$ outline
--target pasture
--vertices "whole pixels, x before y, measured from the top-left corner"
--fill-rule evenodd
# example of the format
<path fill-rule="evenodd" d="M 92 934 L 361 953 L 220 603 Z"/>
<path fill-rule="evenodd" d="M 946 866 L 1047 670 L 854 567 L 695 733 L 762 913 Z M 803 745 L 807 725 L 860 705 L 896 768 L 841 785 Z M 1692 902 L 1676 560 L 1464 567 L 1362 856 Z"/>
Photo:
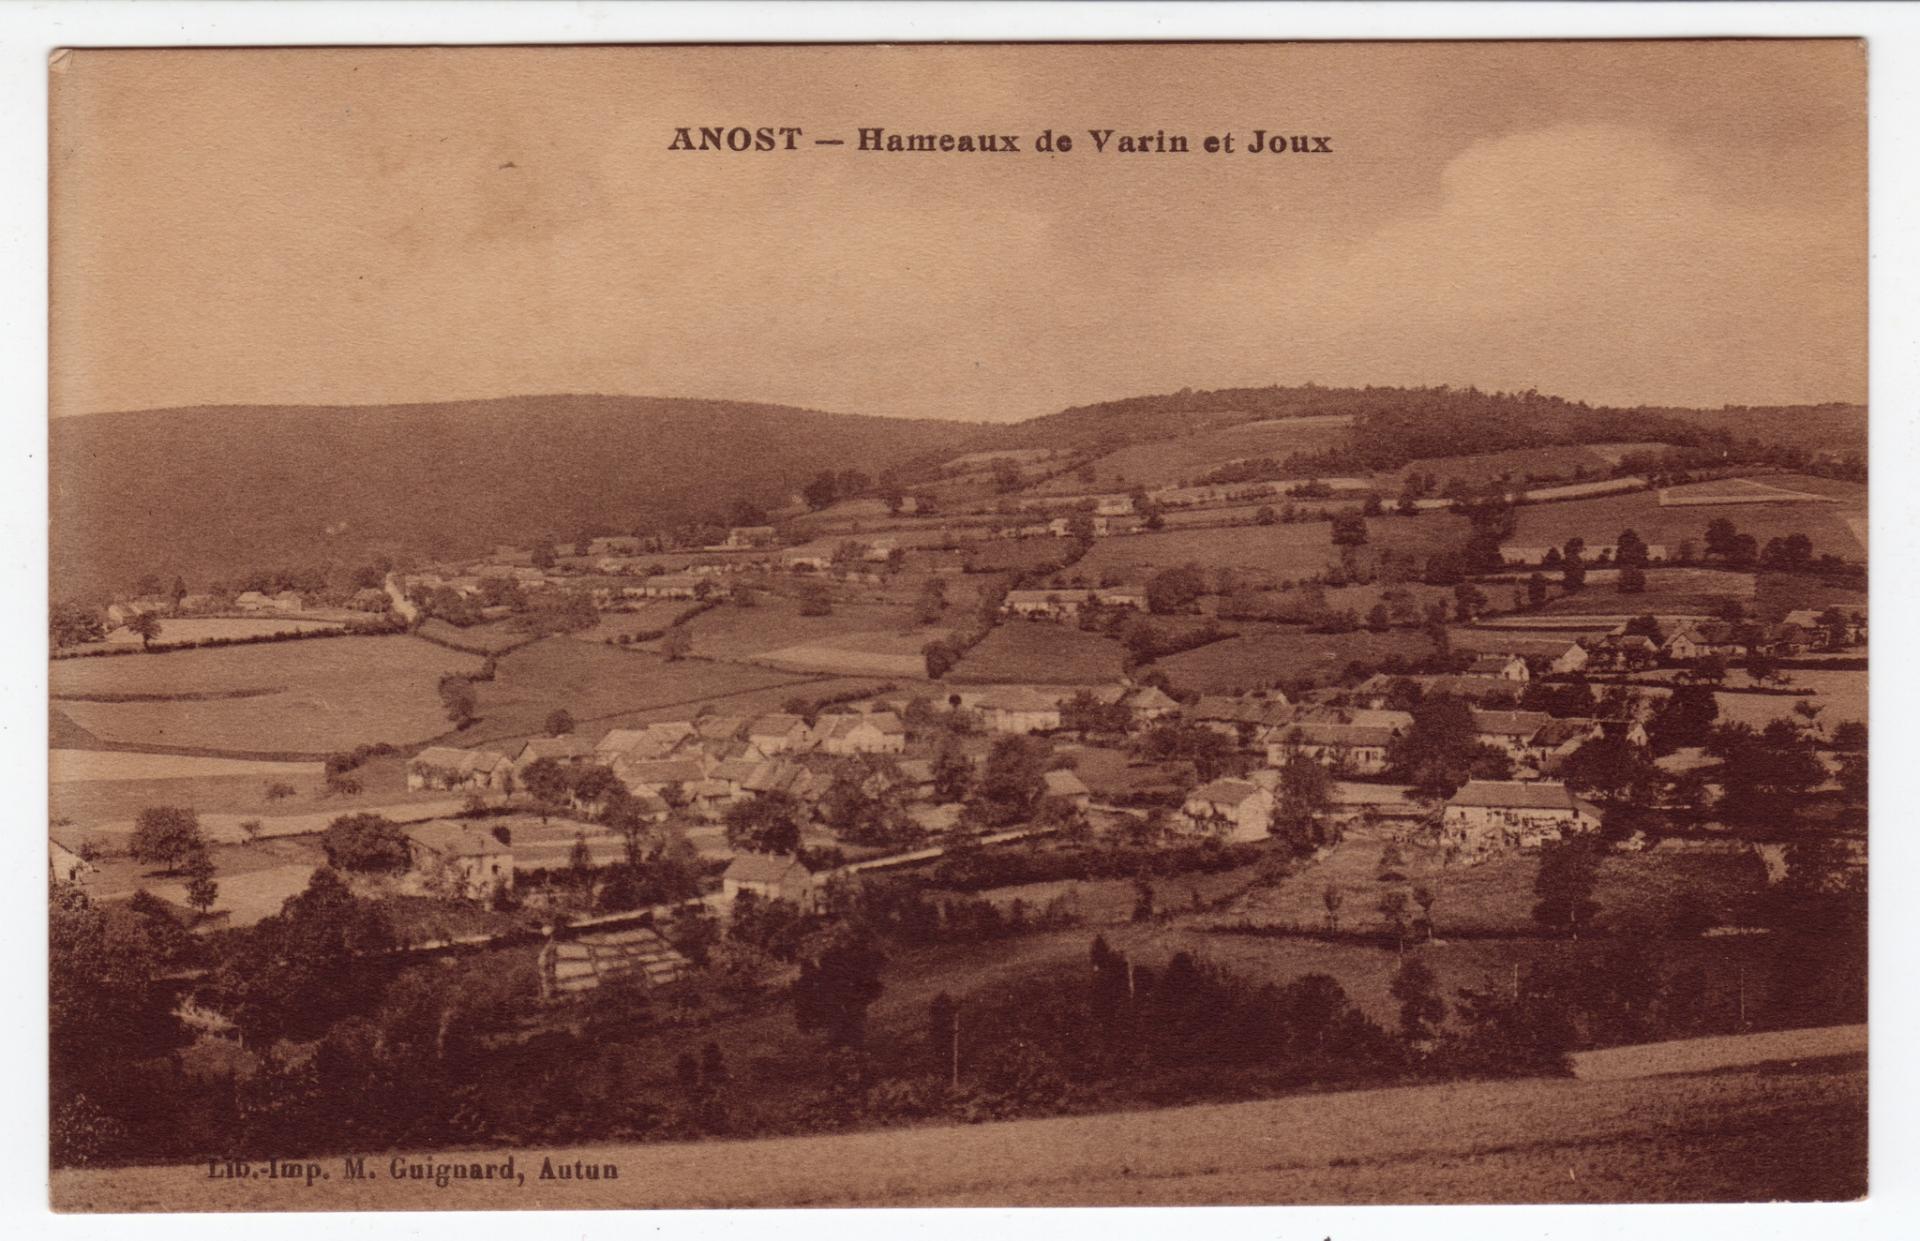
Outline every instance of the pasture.
<path fill-rule="evenodd" d="M 501 657 L 494 682 L 478 684 L 478 722 L 449 740 L 462 746 L 544 733 L 544 722 L 555 709 L 565 709 L 580 723 L 612 724 L 612 717 L 670 708 L 678 712 L 664 718 L 690 718 L 702 703 L 712 700 L 717 710 L 732 711 L 731 699 L 751 691 L 805 685 L 811 678 L 701 658 L 672 661 L 646 651 L 550 638 Z"/>
<path fill-rule="evenodd" d="M 1344 634 L 1313 634 L 1302 627 L 1235 622 L 1230 626 L 1238 636 L 1160 659 L 1153 666 L 1165 672 L 1176 691 L 1204 694 L 1227 694 L 1270 688 L 1304 679 L 1330 680 L 1336 678 L 1352 660 L 1376 664 L 1394 653 L 1410 660 L 1430 654 L 1433 646 L 1421 631 L 1391 630 L 1382 634 L 1362 630 Z"/>
<path fill-rule="evenodd" d="M 1547 615 L 1577 615 L 1612 610 L 1631 615 L 1651 614 L 1709 615 L 1728 600 L 1750 606 L 1755 597 L 1755 577 L 1752 573 L 1699 568 L 1654 568 L 1646 571 L 1646 591 L 1635 594 L 1620 594 L 1616 588 L 1617 570 L 1589 570 L 1586 589 L 1573 594 L 1561 594 L 1561 573 L 1552 569 L 1539 570 L 1548 582 L 1552 595 L 1539 611 Z M 1501 596 L 1489 589 L 1489 594 L 1498 602 Z"/>
<path fill-rule="evenodd" d="M 1120 680 L 1125 655 L 1119 643 L 1102 635 L 1081 630 L 1074 625 L 1041 621 L 1009 620 L 999 625 L 970 650 L 946 678 L 957 683 L 1104 684 Z"/>
<path fill-rule="evenodd" d="M 1412 461 L 1382 478 L 1381 486 L 1387 494 L 1396 494 L 1409 474 L 1432 475 L 1442 487 L 1454 479 L 1474 487 L 1495 480 L 1516 484 L 1527 482 L 1569 480 L 1603 474 L 1613 469 L 1627 454 L 1637 451 L 1662 449 L 1664 445 L 1648 443 L 1611 443 L 1594 445 L 1555 445 Z"/>
<path fill-rule="evenodd" d="M 1518 509 L 1516 531 L 1507 542 L 1522 546 L 1560 546 L 1577 535 L 1591 545 L 1613 544 L 1623 530 L 1632 529 L 1647 543 L 1666 546 L 1669 555 L 1678 555 L 1683 544 L 1690 544 L 1697 555 L 1704 550 L 1704 533 L 1709 522 L 1717 518 L 1732 520 L 1739 532 L 1752 535 L 1763 548 L 1769 539 L 1803 532 L 1811 539 L 1815 556 L 1830 553 L 1848 560 L 1864 560 L 1864 547 L 1847 520 L 1866 515 L 1866 489 L 1851 484 L 1829 484 L 1835 504 L 1759 503 L 1723 507 L 1662 505 L 1658 493 L 1642 492 L 1557 503 L 1525 505 Z M 1798 476 L 1769 477 L 1770 483 L 1805 490 Z"/>
<path fill-rule="evenodd" d="M 436 686 L 442 674 L 476 672 L 482 659 L 405 636 L 335 638 L 194 650 L 132 657 L 54 661 L 49 667 L 50 691 L 59 712 L 101 741 L 132 746 L 166 746 L 233 755 L 319 755 L 378 740 L 404 746 L 446 730 Z"/>
<path fill-rule="evenodd" d="M 531 637 L 530 633 L 510 619 L 483 623 L 461 628 L 436 617 L 430 618 L 421 625 L 418 632 L 423 637 L 467 651 L 483 654 L 496 654 L 517 645 L 526 643 Z"/>
<path fill-rule="evenodd" d="M 1247 459 L 1269 457 L 1282 461 L 1293 453 L 1317 452 L 1346 444 L 1351 415 L 1314 415 L 1295 418 L 1269 419 L 1177 435 L 1119 449 L 1093 461 L 1091 481 L 1076 470 L 1034 487 L 1032 494 L 1071 494 L 1093 488 L 1123 492 L 1139 484 L 1151 488 L 1191 483 L 1218 466 Z"/>
<path fill-rule="evenodd" d="M 163 617 L 155 644 L 161 646 L 217 640 L 240 641 L 265 638 L 285 634 L 342 630 L 345 624 L 335 621 L 270 617 L 252 618 L 225 617 Z M 122 626 L 109 632 L 104 641 L 105 646 L 140 646 L 143 640 L 129 628 Z"/>
<path fill-rule="evenodd" d="M 769 592 L 760 595 L 754 607 L 723 605 L 700 614 L 684 626 L 693 638 L 692 653 L 701 658 L 728 660 L 776 659 L 788 649 L 858 652 L 862 650 L 885 656 L 917 656 L 927 641 L 945 630 L 916 627 L 910 606 L 837 602 L 828 616 L 802 616 L 797 600 Z M 643 649 L 658 650 L 658 642 L 647 644 Z"/>
<path fill-rule="evenodd" d="M 1332 523 L 1315 521 L 1273 525 L 1174 530 L 1098 540 L 1072 571 L 1091 580 L 1141 581 L 1160 569 L 1192 563 L 1213 571 L 1225 567 L 1253 580 L 1306 580 L 1339 561 L 1339 550 L 1331 541 Z M 1457 546 L 1468 530 L 1465 519 L 1437 511 L 1416 517 L 1381 517 L 1367 520 L 1370 548 L 1388 548 L 1422 557 Z"/>

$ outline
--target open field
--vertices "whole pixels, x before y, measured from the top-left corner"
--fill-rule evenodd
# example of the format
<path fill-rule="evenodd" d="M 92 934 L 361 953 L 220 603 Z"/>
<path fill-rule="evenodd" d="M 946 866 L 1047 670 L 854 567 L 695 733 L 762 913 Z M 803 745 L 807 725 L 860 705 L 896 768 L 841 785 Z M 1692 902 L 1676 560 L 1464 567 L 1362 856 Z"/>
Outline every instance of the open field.
<path fill-rule="evenodd" d="M 419 629 L 420 635 L 466 650 L 487 654 L 493 654 L 527 642 L 533 635 L 510 619 L 487 622 L 462 628 L 435 617 L 424 622 Z"/>
<path fill-rule="evenodd" d="M 959 662 L 947 679 L 962 683 L 1102 684 L 1117 681 L 1122 674 L 1124 651 L 1116 640 L 1077 628 L 1074 624 L 1015 619 L 1000 623 Z"/>
<path fill-rule="evenodd" d="M 1752 573 L 1696 568 L 1654 568 L 1646 571 L 1646 590 L 1638 594 L 1620 594 L 1614 585 L 1615 571 L 1590 570 L 1585 589 L 1572 595 L 1560 595 L 1560 573 L 1550 569 L 1540 570 L 1554 593 L 1539 611 L 1548 615 L 1581 614 L 1612 610 L 1627 614 L 1670 614 L 1711 615 L 1715 606 L 1732 599 L 1748 606 L 1755 598 L 1755 577 Z"/>
<path fill-rule="evenodd" d="M 1452 934 L 1534 933 L 1532 886 L 1539 862 L 1537 853 L 1504 855 L 1477 865 L 1444 865 L 1438 851 L 1413 844 L 1398 845 L 1403 861 L 1391 870 L 1403 878 L 1382 881 L 1381 861 L 1391 830 L 1355 828 L 1343 842 L 1281 882 L 1251 893 L 1218 916 L 1220 921 L 1316 931 L 1328 924 L 1323 892 L 1330 885 L 1340 892 L 1339 929 L 1384 934 L 1390 926 L 1378 907 L 1380 896 L 1393 890 L 1407 894 L 1409 911 L 1418 914 L 1411 889 L 1424 883 L 1435 895 L 1432 916 L 1439 939 Z M 1765 868 L 1750 851 L 1724 852 L 1662 848 L 1640 853 L 1611 853 L 1603 861 L 1594 898 L 1601 907 L 1593 923 L 1601 930 L 1662 932 L 1685 906 L 1697 905 L 1722 923 L 1737 924 L 1765 885 Z"/>
<path fill-rule="evenodd" d="M 1052 479 L 1033 489 L 1033 494 L 1077 493 L 1092 488 L 1124 492 L 1137 484 L 1152 488 L 1192 482 L 1216 467 L 1241 459 L 1270 457 L 1281 460 L 1296 452 L 1316 452 L 1345 444 L 1351 415 L 1320 415 L 1297 418 L 1271 419 L 1180 435 L 1123 448 L 1095 460 L 1092 482 L 1073 472 Z"/>
<path fill-rule="evenodd" d="M 1330 522 L 1178 530 L 1099 540 L 1074 569 L 1094 581 L 1110 573 L 1128 580 L 1140 580 L 1158 569 L 1192 563 L 1211 569 L 1226 567 L 1255 579 L 1303 580 L 1339 561 L 1338 549 L 1332 543 Z M 1368 519 L 1369 545 L 1424 555 L 1455 546 L 1467 532 L 1465 520 L 1446 513 L 1432 513 L 1413 518 L 1391 517 Z"/>
<path fill-rule="evenodd" d="M 1474 487 L 1495 479 L 1519 485 L 1532 479 L 1572 481 L 1582 471 L 1588 476 L 1607 473 L 1629 452 L 1661 449 L 1664 445 L 1648 443 L 1613 443 L 1593 445 L 1556 445 L 1413 461 L 1381 479 L 1383 494 L 1396 495 L 1408 474 L 1432 475 L 1441 487 L 1456 479 Z"/>
<path fill-rule="evenodd" d="M 328 1179 L 299 1196 L 303 1210 L 532 1208 L 1181 1204 L 1841 1200 L 1865 1194 L 1867 1112 L 1865 1059 L 1853 1057 L 1783 1066 L 1600 1082 L 1549 1079 L 1404 1087 L 1148 1111 L 761 1141 L 604 1146 L 553 1152 L 554 1160 L 617 1164 L 617 1181 L 541 1181 L 537 1156 L 518 1154 L 526 1182 L 458 1181 L 424 1199 L 416 1183 L 392 1177 L 385 1157 L 366 1161 L 373 1178 L 346 1180 L 337 1159 L 320 1161 Z M 254 1178 L 208 1184 L 204 1165 L 54 1172 L 52 1205 L 65 1211 L 270 1210 L 286 1207 L 286 1183 Z M 439 1152 L 436 1162 L 498 1160 L 499 1154 Z"/>
<path fill-rule="evenodd" d="M 479 684 L 479 722 L 448 740 L 460 745 L 537 735 L 551 711 L 563 708 L 584 724 L 595 721 L 602 732 L 615 717 L 658 708 L 676 708 L 679 718 L 689 718 L 703 701 L 712 700 L 722 710 L 732 696 L 755 690 L 792 685 L 796 691 L 811 678 L 700 658 L 670 662 L 650 652 L 550 638 L 500 658 L 495 681 Z"/>
<path fill-rule="evenodd" d="M 367 742 L 411 743 L 444 731 L 445 721 L 435 687 L 441 674 L 476 671 L 481 659 L 404 636 L 334 638 L 107 659 L 57 660 L 50 665 L 51 692 L 59 711 L 102 742 L 182 747 L 243 754 L 321 754 Z M 137 695 L 158 700 L 105 702 L 79 700 L 86 696 Z M 244 692 L 250 696 L 199 700 L 204 694 Z M 163 700 L 170 695 L 189 696 L 188 703 Z"/>
<path fill-rule="evenodd" d="M 50 779 L 54 784 L 97 781 L 183 779 L 199 777 L 240 777 L 260 779 L 293 779 L 322 775 L 321 764 L 312 762 L 279 762 L 110 751 L 66 750 L 50 750 Z"/>
<path fill-rule="evenodd" d="M 1763 503 L 1837 503 L 1836 497 L 1820 495 L 1776 485 L 1770 482 L 1741 478 L 1727 478 L 1664 488 L 1657 493 L 1662 506 L 1709 506 Z"/>
<path fill-rule="evenodd" d="M 1430 654 L 1432 642 L 1420 631 L 1402 630 L 1375 633 L 1363 630 L 1344 634 L 1313 634 L 1302 627 L 1235 622 L 1228 626 L 1238 632 L 1236 637 L 1157 660 L 1153 666 L 1164 671 L 1178 691 L 1213 694 L 1266 688 L 1303 678 L 1327 678 L 1339 674 L 1350 661 L 1376 662 L 1393 653 L 1411 659 Z"/>
<path fill-rule="evenodd" d="M 1704 548 L 1704 532 L 1709 521 L 1723 517 L 1732 521 L 1740 532 L 1753 535 L 1762 546 L 1771 538 L 1804 532 L 1811 539 L 1815 555 L 1831 553 L 1853 561 L 1864 558 L 1864 549 L 1846 519 L 1865 516 L 1866 488 L 1858 485 L 1836 484 L 1833 504 L 1749 504 L 1726 508 L 1663 506 L 1657 493 L 1644 492 L 1559 503 L 1526 505 L 1517 510 L 1517 529 L 1508 542 L 1520 546 L 1559 546 L 1577 535 L 1592 545 L 1613 544 L 1623 530 L 1631 528 L 1646 542 L 1666 546 L 1670 554 L 1678 554 L 1681 543 L 1691 543 L 1697 552 Z M 1799 476 L 1769 477 L 1769 482 L 1799 490 Z"/>
<path fill-rule="evenodd" d="M 946 629 L 916 626 L 909 607 L 858 603 L 836 603 L 830 616 L 802 616 L 796 600 L 770 593 L 761 595 L 757 605 L 749 608 L 722 605 L 693 618 L 685 627 L 693 638 L 692 654 L 708 659 L 776 662 L 808 670 L 886 675 L 921 675 L 920 649 Z M 895 658 L 863 663 L 861 654 Z M 909 657 L 908 664 L 898 664 L 898 657 Z M 657 649 L 658 643 L 650 643 L 641 649 Z"/>
<path fill-rule="evenodd" d="M 263 638 L 281 634 L 338 630 L 344 628 L 342 622 L 272 617 L 252 618 L 209 617 L 162 617 L 160 632 L 154 641 L 158 646 L 213 640 L 232 641 Z M 141 646 L 142 638 L 123 625 L 110 631 L 101 646 Z"/>

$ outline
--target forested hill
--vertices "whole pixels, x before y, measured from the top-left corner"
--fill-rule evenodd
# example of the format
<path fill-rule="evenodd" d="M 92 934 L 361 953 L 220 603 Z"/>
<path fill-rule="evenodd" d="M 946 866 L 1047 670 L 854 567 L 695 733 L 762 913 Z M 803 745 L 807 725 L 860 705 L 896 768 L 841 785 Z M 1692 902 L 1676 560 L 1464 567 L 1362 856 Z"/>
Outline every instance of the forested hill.
<path fill-rule="evenodd" d="M 1863 405 L 1836 405 L 1705 409 L 1596 406 L 1536 392 L 1490 393 L 1471 388 L 1332 388 L 1309 386 L 1194 390 L 1127 398 L 1071 408 L 1017 424 L 995 434 L 995 448 L 1041 447 L 1087 452 L 1264 419 L 1341 416 L 1354 419 L 1345 454 L 1352 468 L 1391 468 L 1409 460 L 1555 444 L 1647 441 L 1699 447 L 1717 439 L 1762 441 L 1831 457 L 1866 456 L 1867 411 Z"/>
<path fill-rule="evenodd" d="M 183 574 L 195 590 L 214 578 L 248 569 L 363 558 L 372 551 L 404 549 L 428 556 L 468 554 L 550 533 L 567 539 L 586 527 L 625 531 L 643 523 L 669 526 L 725 512 L 734 499 L 775 507 L 821 470 L 879 470 L 954 450 L 979 432 L 966 424 L 833 414 L 782 406 L 722 401 L 602 396 L 532 396 L 479 401 L 365 407 L 221 406 L 89 415 L 59 419 L 50 426 L 52 577 L 56 598 L 122 589 L 142 576 Z"/>

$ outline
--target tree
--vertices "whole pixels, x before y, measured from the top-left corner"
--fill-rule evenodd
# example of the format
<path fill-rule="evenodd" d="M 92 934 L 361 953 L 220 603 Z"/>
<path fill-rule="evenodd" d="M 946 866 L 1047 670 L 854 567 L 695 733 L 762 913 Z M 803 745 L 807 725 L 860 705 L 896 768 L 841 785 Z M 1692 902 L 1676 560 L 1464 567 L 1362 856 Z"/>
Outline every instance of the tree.
<path fill-rule="evenodd" d="M 186 894 L 188 904 L 204 916 L 211 909 L 217 898 L 218 886 L 214 879 L 216 871 L 209 852 L 203 847 L 194 852 L 188 859 L 183 872 L 187 879 Z"/>
<path fill-rule="evenodd" d="M 159 637 L 162 631 L 162 625 L 157 613 L 141 611 L 136 613 L 128 622 L 128 629 L 142 639 L 143 648 L 150 648 L 154 640 Z"/>
<path fill-rule="evenodd" d="M 832 614 L 834 600 L 831 589 L 824 582 L 811 581 L 803 584 L 799 591 L 800 604 L 798 609 L 800 615 L 810 617 L 820 617 Z"/>
<path fill-rule="evenodd" d="M 1381 894 L 1377 904 L 1378 910 L 1389 925 L 1395 936 L 1397 950 L 1404 953 L 1407 929 L 1406 921 L 1407 897 L 1405 893 L 1397 890 L 1389 890 Z"/>
<path fill-rule="evenodd" d="M 101 614 L 93 608 L 78 603 L 55 603 L 50 606 L 50 635 L 52 645 L 57 648 L 102 640 L 105 636 L 106 628 Z"/>
<path fill-rule="evenodd" d="M 880 975 L 885 960 L 877 944 L 863 930 L 844 926 L 811 956 L 803 959 L 792 992 L 796 1022 L 803 1032 L 820 1031 L 830 1045 L 848 1047 L 863 1045 L 867 1009 L 885 988 Z"/>
<path fill-rule="evenodd" d="M 838 483 L 832 471 L 823 471 L 802 488 L 802 498 L 810 509 L 817 510 L 829 507 L 838 497 Z"/>
<path fill-rule="evenodd" d="M 531 553 L 531 562 L 534 566 L 543 570 L 553 568 L 557 561 L 557 553 L 552 541 L 544 539 L 536 543 Z"/>
<path fill-rule="evenodd" d="M 1423 698 L 1412 710 L 1414 723 L 1388 741 L 1387 758 L 1389 770 L 1428 797 L 1448 797 L 1469 778 L 1504 778 L 1511 772 L 1511 761 L 1505 752 L 1480 743 L 1471 709 L 1465 701 L 1447 694 L 1431 694 Z"/>
<path fill-rule="evenodd" d="M 539 807 L 543 823 L 553 809 L 557 808 L 567 800 L 572 790 L 571 774 L 563 764 L 551 757 L 541 757 L 530 763 L 518 776 L 520 785 Z"/>
<path fill-rule="evenodd" d="M 1814 739 L 1785 719 L 1775 719 L 1759 730 L 1737 722 L 1716 727 L 1705 748 L 1708 754 L 1720 760 L 1712 775 L 1723 791 L 1718 810 L 1725 817 L 1741 823 L 1774 823 L 1792 820 L 1797 801 L 1828 780 L 1828 770 L 1817 754 Z"/>
<path fill-rule="evenodd" d="M 149 807 L 138 812 L 128 851 L 140 862 L 163 866 L 170 872 L 177 871 L 180 865 L 205 849 L 196 814 L 192 809 L 172 807 Z"/>
<path fill-rule="evenodd" d="M 668 662 L 677 662 L 692 654 L 693 638 L 691 631 L 685 625 L 673 625 L 667 629 L 660 642 L 660 652 Z"/>
<path fill-rule="evenodd" d="M 975 795 L 975 803 L 988 826 L 1000 827 L 1024 821 L 1031 817 L 1044 789 L 1044 775 L 1051 749 L 1045 741 L 1022 735 L 998 737 L 989 748 Z"/>
<path fill-rule="evenodd" d="M 1331 540 L 1334 545 L 1340 547 L 1357 547 L 1365 545 L 1368 541 L 1367 523 L 1363 514 L 1357 511 L 1348 511 L 1336 515 L 1331 522 Z"/>
<path fill-rule="evenodd" d="M 566 708 L 557 708 L 548 715 L 545 722 L 545 731 L 549 737 L 558 737 L 572 733 L 575 728 L 575 720 Z"/>
<path fill-rule="evenodd" d="M 1646 725 L 1650 744 L 1657 754 L 1668 754 L 1680 748 L 1702 746 L 1710 739 L 1719 709 L 1716 695 L 1707 684 L 1695 683 L 1677 685 L 1654 709 Z"/>
<path fill-rule="evenodd" d="M 1615 563 L 1622 568 L 1633 567 L 1643 568 L 1647 565 L 1649 557 L 1649 548 L 1635 530 L 1629 528 L 1621 532 L 1616 542 Z"/>
<path fill-rule="evenodd" d="M 1270 526 L 1276 524 L 1278 519 L 1274 508 L 1270 505 L 1262 505 L 1257 508 L 1254 518 L 1255 524 L 1261 526 Z"/>
<path fill-rule="evenodd" d="M 1337 830 L 1328 822 L 1327 813 L 1331 806 L 1332 780 L 1326 769 L 1305 753 L 1294 751 L 1280 768 L 1270 826 L 1271 835 L 1295 855 L 1306 855 L 1337 838 Z"/>
<path fill-rule="evenodd" d="M 1419 906 L 1427 940 L 1432 940 L 1434 928 L 1431 911 L 1437 899 L 1437 891 L 1428 883 L 1416 883 L 1412 889 L 1412 893 L 1415 904 Z"/>
<path fill-rule="evenodd" d="M 369 873 L 398 873 L 408 869 L 411 859 L 408 840 L 400 826 L 378 814 L 358 813 L 335 818 L 322 833 L 321 844 L 329 866 L 336 870 Z"/>
<path fill-rule="evenodd" d="M 1526 588 L 1526 597 L 1529 606 L 1535 608 L 1542 606 L 1547 601 L 1548 591 L 1548 585 L 1545 578 L 1540 572 L 1536 571 L 1529 575 Z"/>
<path fill-rule="evenodd" d="M 956 739 L 948 737 L 942 739 L 935 753 L 932 772 L 935 799 L 943 803 L 963 801 L 970 792 L 974 777 L 974 766 Z"/>
<path fill-rule="evenodd" d="M 1707 556 L 1723 559 L 1733 559 L 1738 549 L 1739 532 L 1730 519 L 1722 517 L 1711 520 L 1705 530 L 1704 545 Z"/>
<path fill-rule="evenodd" d="M 315 1038 L 341 1017 L 368 1008 L 386 984 L 382 971 L 367 969 L 365 958 L 389 950 L 395 941 L 390 926 L 378 907 L 355 898 L 335 870 L 316 869 L 305 890 L 285 901 L 281 910 L 241 935 L 208 980 L 208 990 L 219 1009 L 233 1018 L 247 1037 L 262 1047 L 277 1037 Z"/>
<path fill-rule="evenodd" d="M 1170 614 L 1187 611 L 1206 590 L 1206 581 L 1199 568 L 1190 564 L 1164 569 L 1152 575 L 1145 586 L 1149 609 L 1156 614 Z"/>
<path fill-rule="evenodd" d="M 440 678 L 437 687 L 446 717 L 457 728 L 465 728 L 476 719 L 477 693 L 470 678 L 460 674 L 449 673 Z"/>
<path fill-rule="evenodd" d="M 1390 995 L 1401 1003 L 1399 1016 L 1401 1035 L 1410 1044 L 1425 1043 L 1433 1037 L 1436 1025 L 1445 1018 L 1446 1006 L 1438 993 L 1437 979 L 1432 970 L 1416 955 L 1405 961 L 1396 972 L 1390 983 Z"/>
<path fill-rule="evenodd" d="M 1647 584 L 1647 577 L 1644 569 L 1638 566 L 1626 566 L 1619 569 L 1616 585 L 1619 594 L 1636 594 L 1645 592 Z"/>
<path fill-rule="evenodd" d="M 1576 940 L 1582 928 L 1588 925 L 1599 907 L 1592 897 L 1604 846 L 1590 833 L 1581 833 L 1561 840 L 1548 842 L 1542 848 L 1533 891 L 1537 899 L 1533 912 L 1534 919 L 1549 930 L 1563 931 Z"/>
<path fill-rule="evenodd" d="M 750 799 L 730 805 L 722 818 L 727 842 L 734 847 L 765 854 L 791 855 L 797 851 L 800 841 L 800 808 L 797 800 L 788 794 L 779 792 L 757 792 Z"/>
<path fill-rule="evenodd" d="M 1339 910 L 1343 902 L 1343 891 L 1334 883 L 1328 882 L 1323 888 L 1322 899 L 1326 912 L 1327 929 L 1331 933 L 1338 932 Z"/>
<path fill-rule="evenodd" d="M 936 639 L 925 644 L 922 649 L 923 659 L 928 680 L 941 680 L 959 660 L 959 655 L 946 640 Z"/>

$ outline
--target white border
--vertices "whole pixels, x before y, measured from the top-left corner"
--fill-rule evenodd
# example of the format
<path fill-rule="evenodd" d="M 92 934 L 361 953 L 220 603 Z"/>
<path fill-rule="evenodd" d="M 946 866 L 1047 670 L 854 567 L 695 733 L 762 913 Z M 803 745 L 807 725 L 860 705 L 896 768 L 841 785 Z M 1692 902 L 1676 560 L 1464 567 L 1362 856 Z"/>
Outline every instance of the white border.
<path fill-rule="evenodd" d="M 492 0 L 250 4 L 84 2 L 0 7 L 0 145 L 11 191 L 0 206 L 0 350 L 12 409 L 0 423 L 0 562 L 9 579 L 0 683 L 0 786 L 25 795 L 8 843 L 4 1000 L 9 1123 L 0 1139 L 0 1211 L 16 1235 L 180 1237 L 365 1235 L 630 1236 L 637 1230 L 702 1236 L 760 1231 L 800 1241 L 855 1232 L 923 1237 L 1145 1235 L 1198 1226 L 1217 1236 L 1275 1238 L 1598 1238 L 1630 1233 L 1707 1240 L 1920 1236 L 1914 1106 L 1920 1104 L 1912 1047 L 1920 1016 L 1913 998 L 1914 921 L 1903 908 L 1920 867 L 1906 809 L 1920 803 L 1920 779 L 1902 752 L 1916 698 L 1912 659 L 1895 659 L 1916 638 L 1914 556 L 1920 523 L 1920 489 L 1911 486 L 1920 402 L 1920 311 L 1915 295 L 1920 177 L 1911 153 L 1920 107 L 1920 14 L 1908 6 L 1783 4 L 1259 4 L 520 4 Z M 45 1208 L 44 900 L 36 804 L 45 786 L 46 57 L 54 47 L 402 43 L 729 42 L 750 34 L 754 41 L 1402 39 L 1863 35 L 1869 39 L 1872 198 L 1873 622 L 1884 658 L 1874 666 L 1873 713 L 1879 744 L 1872 888 L 1874 899 L 1872 1197 L 1866 1204 L 1823 1206 L 1535 1208 L 1277 1208 L 1208 1210 L 1204 1216 L 1140 1210 L 1030 1211 L 396 1214 L 392 1215 L 57 1217 Z"/>

